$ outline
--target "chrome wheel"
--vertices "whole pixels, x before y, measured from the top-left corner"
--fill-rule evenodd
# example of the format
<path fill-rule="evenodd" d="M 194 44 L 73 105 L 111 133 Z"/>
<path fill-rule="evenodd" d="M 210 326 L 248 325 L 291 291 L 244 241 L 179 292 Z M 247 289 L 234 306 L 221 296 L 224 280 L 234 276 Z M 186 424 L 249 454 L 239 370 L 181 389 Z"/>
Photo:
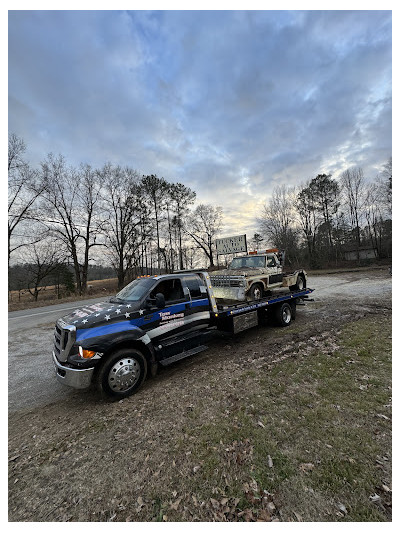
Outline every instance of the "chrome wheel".
<path fill-rule="evenodd" d="M 138 361 L 132 357 L 127 357 L 117 360 L 111 368 L 108 375 L 108 384 L 111 390 L 117 392 L 125 392 L 134 386 L 140 378 L 141 372 L 141 368 Z"/>
<path fill-rule="evenodd" d="M 285 324 L 289 324 L 291 321 L 291 310 L 290 306 L 284 306 L 282 310 L 282 319 Z"/>

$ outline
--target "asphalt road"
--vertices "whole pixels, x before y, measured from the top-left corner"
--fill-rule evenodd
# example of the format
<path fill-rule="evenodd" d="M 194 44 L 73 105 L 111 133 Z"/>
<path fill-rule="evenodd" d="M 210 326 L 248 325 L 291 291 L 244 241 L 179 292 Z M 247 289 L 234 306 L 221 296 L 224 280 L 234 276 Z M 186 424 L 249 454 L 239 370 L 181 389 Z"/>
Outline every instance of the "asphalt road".
<path fill-rule="evenodd" d="M 23 411 L 33 407 L 44 406 L 60 400 L 68 400 L 71 396 L 79 394 L 84 396 L 87 391 L 76 391 L 57 382 L 52 361 L 53 337 L 54 325 L 58 318 L 69 313 L 78 307 L 106 300 L 107 296 L 95 299 L 91 299 L 11 312 L 8 317 L 8 334 L 9 348 L 8 371 L 9 412 Z"/>
<path fill-rule="evenodd" d="M 79 307 L 103 301 L 108 298 L 102 297 L 95 299 L 89 299 L 76 302 L 70 302 L 59 304 L 30 309 L 8 312 L 8 329 L 9 333 L 23 329 L 34 327 L 51 322 L 53 323 L 60 317 Z"/>
<path fill-rule="evenodd" d="M 93 401 L 93 390 L 74 390 L 57 382 L 52 361 L 53 333 L 55 321 L 60 317 L 85 304 L 98 302 L 107 299 L 103 298 L 87 300 L 9 313 L 9 361 L 8 368 L 9 412 L 25 411 L 35 407 L 44 407 L 52 403 L 78 397 L 84 401 Z M 389 301 L 391 297 L 392 279 L 386 272 L 372 271 L 363 273 L 340 274 L 314 277 L 308 279 L 308 286 L 314 288 L 313 299 L 320 305 L 326 300 L 337 302 L 338 312 L 344 312 L 347 306 L 363 305 L 376 306 L 381 299 Z M 313 313 L 317 312 L 313 303 L 301 308 L 301 313 L 308 313 L 311 321 Z M 329 322 L 329 314 L 327 309 L 327 319 Z"/>

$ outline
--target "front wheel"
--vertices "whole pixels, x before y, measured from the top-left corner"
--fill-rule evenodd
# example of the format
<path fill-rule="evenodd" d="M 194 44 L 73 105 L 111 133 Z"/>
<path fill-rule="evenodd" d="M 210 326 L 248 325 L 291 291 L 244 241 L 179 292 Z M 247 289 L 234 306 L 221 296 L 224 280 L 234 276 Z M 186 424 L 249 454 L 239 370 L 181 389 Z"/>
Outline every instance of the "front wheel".
<path fill-rule="evenodd" d="M 256 283 L 252 285 L 249 291 L 249 299 L 252 300 L 258 300 L 262 298 L 263 294 L 263 287 L 261 284 L 257 283 Z"/>
<path fill-rule="evenodd" d="M 147 372 L 147 363 L 145 358 L 138 350 L 132 349 L 124 349 L 116 352 L 105 360 L 100 370 L 98 377 L 98 383 L 102 391 L 107 395 L 116 399 L 124 398 L 129 396 L 136 392 L 144 382 Z"/>

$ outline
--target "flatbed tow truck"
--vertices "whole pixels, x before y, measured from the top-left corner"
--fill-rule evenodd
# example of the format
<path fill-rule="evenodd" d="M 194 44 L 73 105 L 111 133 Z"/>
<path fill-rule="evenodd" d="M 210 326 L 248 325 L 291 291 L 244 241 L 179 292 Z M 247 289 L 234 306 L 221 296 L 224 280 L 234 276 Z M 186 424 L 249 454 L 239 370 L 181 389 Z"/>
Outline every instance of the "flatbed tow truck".
<path fill-rule="evenodd" d="M 218 335 L 234 335 L 270 320 L 283 327 L 288 326 L 295 318 L 297 305 L 306 302 L 313 289 L 285 290 L 248 302 L 227 303 L 216 299 L 209 274 L 204 271 L 190 271 L 139 277 L 108 301 L 83 307 L 58 320 L 55 326 L 53 360 L 58 381 L 78 389 L 88 388 L 94 382 L 107 395 L 116 399 L 124 398 L 136 392 L 143 383 L 148 373 L 154 376 L 159 365 L 165 366 L 206 349 L 206 342 Z"/>

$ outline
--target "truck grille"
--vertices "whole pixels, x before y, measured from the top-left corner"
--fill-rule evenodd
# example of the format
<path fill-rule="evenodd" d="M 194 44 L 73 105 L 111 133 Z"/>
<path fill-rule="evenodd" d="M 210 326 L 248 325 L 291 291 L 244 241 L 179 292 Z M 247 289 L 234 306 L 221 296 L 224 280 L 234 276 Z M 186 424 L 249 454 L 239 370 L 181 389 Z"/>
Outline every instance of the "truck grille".
<path fill-rule="evenodd" d="M 54 351 L 56 355 L 58 360 L 64 362 L 66 361 L 70 350 L 75 340 L 76 336 L 76 330 L 75 326 L 71 326 L 66 324 L 59 320 L 56 324 L 54 332 Z"/>
<path fill-rule="evenodd" d="M 212 287 L 245 287 L 245 279 L 243 276 L 217 275 L 215 276 L 210 276 Z"/>

